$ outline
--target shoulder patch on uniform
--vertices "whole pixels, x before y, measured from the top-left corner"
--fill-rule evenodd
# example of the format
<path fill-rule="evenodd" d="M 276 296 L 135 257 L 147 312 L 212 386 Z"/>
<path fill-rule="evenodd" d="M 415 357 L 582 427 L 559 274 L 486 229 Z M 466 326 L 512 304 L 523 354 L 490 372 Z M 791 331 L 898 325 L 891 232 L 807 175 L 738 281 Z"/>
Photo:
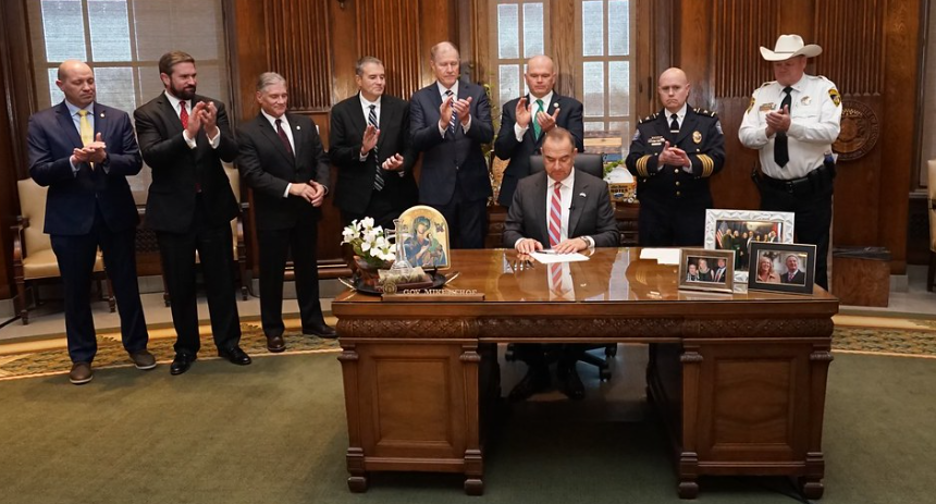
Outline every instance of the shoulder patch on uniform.
<path fill-rule="evenodd" d="M 749 106 L 747 109 L 745 113 L 749 113 L 753 108 L 755 106 L 756 100 L 755 96 L 752 95 L 750 101 Z"/>
<path fill-rule="evenodd" d="M 641 133 L 639 129 L 640 128 L 637 128 L 634 135 L 632 139 L 632 141 L 638 141 L 641 137 Z"/>
<path fill-rule="evenodd" d="M 723 132 L 722 127 L 720 123 L 720 120 L 716 119 L 715 126 L 718 133 L 723 135 Z"/>
<path fill-rule="evenodd" d="M 835 87 L 829 89 L 828 93 L 833 102 L 836 106 L 840 106 L 841 102 L 841 97 L 839 93 Z"/>

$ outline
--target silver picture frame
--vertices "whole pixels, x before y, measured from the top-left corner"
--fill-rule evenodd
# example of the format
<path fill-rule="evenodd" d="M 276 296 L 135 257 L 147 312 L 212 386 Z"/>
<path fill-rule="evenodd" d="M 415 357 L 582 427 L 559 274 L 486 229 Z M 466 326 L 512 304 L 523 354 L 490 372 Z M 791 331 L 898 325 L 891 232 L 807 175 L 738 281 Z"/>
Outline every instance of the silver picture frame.
<path fill-rule="evenodd" d="M 705 219 L 705 231 L 704 248 L 711 250 L 727 250 L 721 246 L 727 242 L 732 242 L 729 248 L 736 251 L 736 258 L 734 278 L 735 285 L 748 283 L 750 248 L 752 242 L 761 240 L 765 243 L 773 243 L 790 244 L 794 243 L 794 213 L 788 212 L 716 209 L 707 209 Z M 738 231 L 738 237 L 725 239 L 725 235 L 729 230 L 733 232 Z M 751 236 L 745 236 L 741 229 L 749 231 Z M 774 232 L 773 237 L 768 230 Z"/>

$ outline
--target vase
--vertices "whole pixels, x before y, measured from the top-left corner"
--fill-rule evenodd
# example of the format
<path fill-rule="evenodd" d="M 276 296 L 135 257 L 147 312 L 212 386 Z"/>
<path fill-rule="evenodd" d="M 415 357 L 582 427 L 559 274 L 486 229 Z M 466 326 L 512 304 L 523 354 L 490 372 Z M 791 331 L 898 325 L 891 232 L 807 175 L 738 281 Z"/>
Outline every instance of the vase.
<path fill-rule="evenodd" d="M 362 257 L 355 255 L 354 260 L 361 283 L 376 288 L 379 284 L 379 270 L 384 269 L 384 270 L 388 269 L 392 266 L 392 262 L 388 261 L 384 261 L 379 263 L 374 263 Z"/>

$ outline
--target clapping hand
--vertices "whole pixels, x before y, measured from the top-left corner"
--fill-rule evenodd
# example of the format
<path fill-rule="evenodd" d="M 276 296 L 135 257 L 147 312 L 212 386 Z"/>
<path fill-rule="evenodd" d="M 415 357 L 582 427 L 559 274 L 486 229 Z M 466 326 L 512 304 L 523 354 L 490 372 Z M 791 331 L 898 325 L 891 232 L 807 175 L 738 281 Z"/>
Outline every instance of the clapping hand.
<path fill-rule="evenodd" d="M 784 106 L 783 110 L 773 111 L 767 114 L 766 118 L 768 133 L 769 136 L 777 132 L 784 132 L 788 131 L 791 123 L 788 106 Z"/>
<path fill-rule="evenodd" d="M 444 99 L 440 107 L 440 113 L 439 128 L 444 131 L 448 129 L 451 120 L 454 102 L 454 98 L 450 98 L 448 99 Z"/>
<path fill-rule="evenodd" d="M 206 102 L 199 102 L 193 106 L 190 114 L 188 114 L 188 120 L 186 128 L 189 138 L 194 139 L 197 137 L 199 131 L 202 127 L 204 122 L 205 116 Z"/>
<path fill-rule="evenodd" d="M 201 113 L 201 120 L 208 138 L 213 138 L 218 134 L 217 121 L 217 108 L 213 101 L 209 101 L 203 109 Z M 205 103 L 203 102 L 199 104 Z"/>
<path fill-rule="evenodd" d="M 515 111 L 516 120 L 516 124 L 522 128 L 528 127 L 532 120 L 532 114 L 527 105 L 527 100 L 525 97 L 521 97 L 518 101 Z"/>
<path fill-rule="evenodd" d="M 664 148 L 658 159 L 658 164 L 662 165 L 679 166 L 690 166 L 691 162 L 686 152 L 678 147 L 671 147 L 667 140 L 664 144 Z"/>
<path fill-rule="evenodd" d="M 551 115 L 545 112 L 537 112 L 536 119 L 540 126 L 542 132 L 545 133 L 549 131 L 555 127 L 557 118 L 560 111 L 559 107 L 555 107 L 555 112 Z"/>
<path fill-rule="evenodd" d="M 97 133 L 95 140 L 82 148 L 77 148 L 73 149 L 72 160 L 75 164 L 82 163 L 101 163 L 107 158 L 106 145 L 103 141 L 101 133 Z M 93 164 L 91 169 L 94 169 Z"/>
<path fill-rule="evenodd" d="M 361 154 L 363 157 L 376 147 L 380 132 L 379 130 L 371 124 L 368 124 L 364 133 L 361 150 Z"/>
<path fill-rule="evenodd" d="M 404 158 L 398 152 L 392 156 L 386 159 L 381 166 L 382 170 L 393 171 L 397 171 L 401 169 L 403 165 Z"/>
<path fill-rule="evenodd" d="M 454 102 L 453 106 L 456 112 L 459 121 L 463 127 L 468 125 L 470 117 L 470 105 L 472 101 L 472 97 L 469 97 L 465 99 L 460 99 Z"/>

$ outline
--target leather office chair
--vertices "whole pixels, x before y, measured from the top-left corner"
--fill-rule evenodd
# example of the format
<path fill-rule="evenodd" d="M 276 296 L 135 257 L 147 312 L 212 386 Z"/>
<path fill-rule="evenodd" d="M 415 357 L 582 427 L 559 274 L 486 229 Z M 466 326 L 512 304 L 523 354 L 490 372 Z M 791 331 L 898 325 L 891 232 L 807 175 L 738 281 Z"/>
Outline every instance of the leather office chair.
<path fill-rule="evenodd" d="M 927 278 L 927 291 L 933 291 L 934 281 L 936 278 L 936 159 L 928 161 L 928 205 L 929 228 L 930 254 Z"/>
<path fill-rule="evenodd" d="M 616 344 L 590 346 L 589 350 L 604 348 L 605 359 L 590 353 L 585 352 L 579 360 L 596 367 L 599 372 L 599 378 L 603 381 L 609 380 L 611 375 L 609 360 L 616 356 L 617 350 Z M 582 153 L 577 153 L 574 164 L 575 169 L 589 174 L 598 178 L 604 178 L 604 163 L 602 154 Z M 531 175 L 536 174 L 544 170 L 543 159 L 541 155 L 534 155 L 530 156 Z M 512 345 L 508 345 L 507 352 L 505 356 L 506 360 L 511 361 L 515 360 Z"/>
<path fill-rule="evenodd" d="M 242 300 L 248 300 L 248 291 L 246 273 L 246 248 L 244 236 L 244 227 L 242 218 L 243 212 L 231 220 L 232 240 L 232 255 L 239 279 Z M 226 165 L 224 169 L 231 185 L 236 200 L 239 206 L 241 202 L 240 179 L 238 169 Z M 171 302 L 165 280 L 165 276 L 163 276 L 164 294 L 164 302 L 166 307 L 170 306 Z M 200 259 L 196 250 L 196 264 L 200 263 Z"/>
<path fill-rule="evenodd" d="M 14 231 L 13 255 L 14 277 L 17 288 L 21 321 L 24 326 L 29 323 L 28 309 L 29 305 L 26 299 L 26 282 L 57 278 L 61 276 L 56 257 L 52 249 L 50 236 L 43 232 L 45 218 L 48 187 L 39 186 L 31 177 L 17 182 L 20 205 L 20 214 L 17 218 L 17 224 L 11 227 Z M 115 312 L 116 306 L 112 291 L 112 286 L 106 275 L 102 254 L 99 249 L 93 268 L 94 275 L 98 283 L 98 290 L 104 296 L 100 281 L 105 279 L 107 286 L 106 298 L 111 312 Z M 40 304 L 38 289 L 32 289 L 35 305 Z"/>

